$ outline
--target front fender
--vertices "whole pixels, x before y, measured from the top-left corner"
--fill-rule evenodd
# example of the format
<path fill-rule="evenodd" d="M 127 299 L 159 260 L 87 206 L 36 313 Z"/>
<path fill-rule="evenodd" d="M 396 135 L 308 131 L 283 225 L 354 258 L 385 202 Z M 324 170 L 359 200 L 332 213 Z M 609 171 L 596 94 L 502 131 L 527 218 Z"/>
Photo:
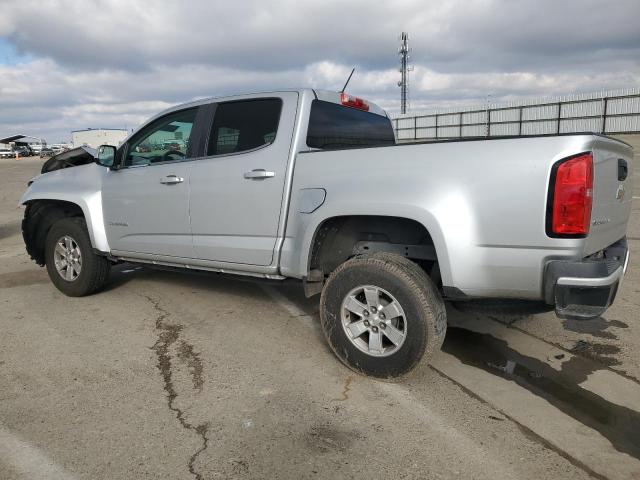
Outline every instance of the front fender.
<path fill-rule="evenodd" d="M 106 234 L 103 217 L 101 188 L 102 184 L 102 176 L 106 169 L 95 164 L 90 164 L 71 168 L 53 171 L 36 177 L 20 200 L 20 204 L 24 205 L 30 202 L 41 200 L 63 201 L 74 204 L 81 208 L 84 215 L 92 245 L 96 249 L 103 252 L 109 252 L 110 250 Z"/>

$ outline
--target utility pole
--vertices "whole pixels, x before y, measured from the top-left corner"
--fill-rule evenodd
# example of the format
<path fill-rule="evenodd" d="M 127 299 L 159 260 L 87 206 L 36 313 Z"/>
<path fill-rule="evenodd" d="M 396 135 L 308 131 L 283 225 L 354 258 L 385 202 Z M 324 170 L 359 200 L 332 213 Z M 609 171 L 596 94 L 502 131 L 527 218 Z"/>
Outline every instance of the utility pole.
<path fill-rule="evenodd" d="M 401 66 L 399 70 L 401 73 L 401 79 L 398 83 L 398 85 L 401 89 L 401 114 L 406 114 L 408 103 L 408 72 L 413 69 L 409 66 L 409 54 L 410 50 L 408 42 L 408 32 L 402 32 L 400 36 L 401 45 L 398 51 L 400 58 Z"/>

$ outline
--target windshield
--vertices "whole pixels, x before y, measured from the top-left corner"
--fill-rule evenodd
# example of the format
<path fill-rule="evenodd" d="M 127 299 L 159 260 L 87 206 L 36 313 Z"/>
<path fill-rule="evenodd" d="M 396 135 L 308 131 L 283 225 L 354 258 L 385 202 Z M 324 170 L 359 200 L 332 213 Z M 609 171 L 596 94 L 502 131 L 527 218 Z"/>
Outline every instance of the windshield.
<path fill-rule="evenodd" d="M 327 149 L 354 148 L 366 146 L 383 146 L 396 144 L 391 122 L 387 117 L 325 101 L 313 100 L 311 110 L 307 138 L 307 145 L 312 148 Z"/>

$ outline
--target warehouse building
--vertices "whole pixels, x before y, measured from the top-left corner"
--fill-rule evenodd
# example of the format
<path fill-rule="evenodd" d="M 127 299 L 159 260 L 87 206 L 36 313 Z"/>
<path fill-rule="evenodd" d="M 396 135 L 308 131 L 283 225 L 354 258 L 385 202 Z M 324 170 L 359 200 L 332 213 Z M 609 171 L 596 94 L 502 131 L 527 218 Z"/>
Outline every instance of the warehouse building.
<path fill-rule="evenodd" d="M 76 130 L 71 132 L 72 136 L 72 142 L 75 147 L 88 146 L 95 149 L 102 145 L 108 145 L 119 146 L 129 133 L 126 129 L 92 128 L 82 130 Z"/>

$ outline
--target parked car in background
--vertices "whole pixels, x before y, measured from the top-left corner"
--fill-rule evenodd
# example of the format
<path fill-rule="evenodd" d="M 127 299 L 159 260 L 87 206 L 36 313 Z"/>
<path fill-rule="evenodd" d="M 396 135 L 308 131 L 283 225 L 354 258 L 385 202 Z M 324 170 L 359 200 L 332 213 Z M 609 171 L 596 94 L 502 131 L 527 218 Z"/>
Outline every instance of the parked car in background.
<path fill-rule="evenodd" d="M 31 156 L 32 152 L 31 151 L 28 147 L 24 146 L 15 146 L 13 149 L 14 153 L 18 155 L 18 157 L 26 157 Z"/>
<path fill-rule="evenodd" d="M 42 149 L 42 148 L 46 148 L 46 144 L 35 143 L 31 143 L 29 148 L 30 148 L 34 155 L 36 155 L 40 153 Z"/>
<path fill-rule="evenodd" d="M 55 144 L 50 147 L 54 152 L 56 154 L 58 154 L 69 150 L 67 146 L 58 144 Z"/>
<path fill-rule="evenodd" d="M 13 150 L 6 148 L 0 148 L 0 158 L 15 158 L 15 154 L 13 151 Z"/>
<path fill-rule="evenodd" d="M 55 153 L 53 149 L 45 146 L 40 151 L 40 158 L 46 158 L 55 155 Z"/>

